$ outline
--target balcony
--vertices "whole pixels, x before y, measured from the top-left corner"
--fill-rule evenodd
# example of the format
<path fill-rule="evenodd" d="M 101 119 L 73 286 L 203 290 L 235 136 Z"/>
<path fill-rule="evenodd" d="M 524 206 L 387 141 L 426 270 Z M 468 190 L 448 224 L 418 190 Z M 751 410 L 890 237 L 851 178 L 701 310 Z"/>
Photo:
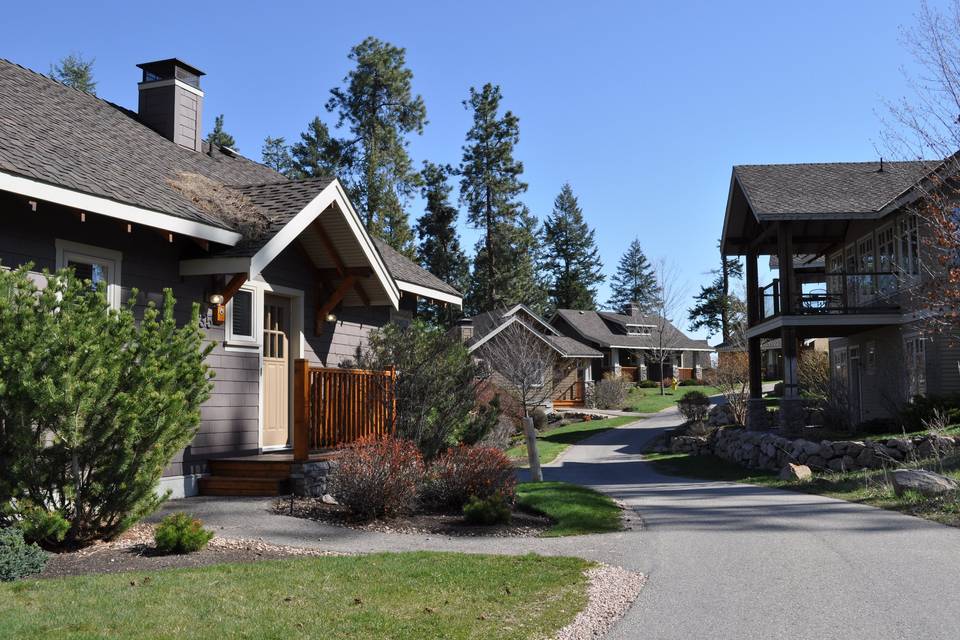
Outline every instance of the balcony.
<path fill-rule="evenodd" d="M 899 282 L 902 275 L 894 272 L 875 272 L 865 273 L 843 272 L 820 273 L 819 280 L 807 278 L 799 285 L 802 290 L 793 297 L 790 314 L 783 313 L 784 302 L 779 279 L 775 279 L 769 284 L 758 289 L 758 314 L 753 326 L 782 315 L 801 316 L 844 316 L 864 314 L 891 314 L 900 312 L 899 295 Z"/>

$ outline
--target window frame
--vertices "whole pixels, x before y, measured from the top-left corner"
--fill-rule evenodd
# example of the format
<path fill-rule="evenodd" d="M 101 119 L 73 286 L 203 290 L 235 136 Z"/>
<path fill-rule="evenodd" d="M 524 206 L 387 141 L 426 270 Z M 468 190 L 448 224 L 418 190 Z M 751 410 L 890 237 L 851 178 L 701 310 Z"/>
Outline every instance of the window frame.
<path fill-rule="evenodd" d="M 233 329 L 234 325 L 233 318 L 233 307 L 236 294 L 226 303 L 225 332 L 224 338 L 227 346 L 240 346 L 248 348 L 260 346 L 262 337 L 262 308 L 260 288 L 250 283 L 245 283 L 237 292 L 249 293 L 251 297 L 251 335 L 235 334 Z"/>
<path fill-rule="evenodd" d="M 55 242 L 56 256 L 56 269 L 59 270 L 67 267 L 70 262 L 106 267 L 106 298 L 112 308 L 119 309 L 122 305 L 122 280 L 121 276 L 122 264 L 122 252 L 102 247 L 56 238 Z"/>

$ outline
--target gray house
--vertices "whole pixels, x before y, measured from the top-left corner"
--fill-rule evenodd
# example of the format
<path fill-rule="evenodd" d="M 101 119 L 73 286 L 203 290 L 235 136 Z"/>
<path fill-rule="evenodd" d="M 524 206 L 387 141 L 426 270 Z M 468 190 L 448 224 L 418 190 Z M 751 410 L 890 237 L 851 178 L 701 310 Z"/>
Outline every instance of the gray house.
<path fill-rule="evenodd" d="M 652 380 L 657 381 L 673 379 L 700 379 L 704 368 L 710 368 L 710 354 L 713 350 L 706 341 L 691 339 L 669 322 L 661 322 L 657 316 L 642 313 L 637 305 L 630 305 L 621 313 L 601 311 L 558 309 L 549 323 L 562 334 L 577 339 L 601 352 L 604 358 L 593 363 L 593 378 L 599 381 L 605 373 L 623 376 L 632 381 Z M 667 355 L 661 371 L 660 354 Z"/>
<path fill-rule="evenodd" d="M 215 348 L 208 361 L 216 372 L 214 394 L 202 408 L 202 425 L 194 441 L 168 466 L 161 487 L 180 495 L 208 492 L 271 493 L 280 490 L 282 478 L 254 478 L 244 466 L 224 482 L 209 476 L 212 461 L 273 452 L 274 460 L 289 461 L 294 419 L 294 364 L 298 359 L 315 367 L 334 368 L 352 358 L 372 328 L 412 318 L 420 298 L 460 306 L 460 293 L 368 234 L 338 180 L 330 177 L 293 181 L 230 150 L 201 142 L 202 91 L 199 70 L 177 59 L 142 64 L 136 112 L 61 84 L 11 62 L 0 60 L 0 266 L 9 267 L 31 263 L 42 285 L 41 270 L 71 267 L 80 275 L 105 284 L 111 304 L 119 305 L 138 289 L 138 309 L 172 287 L 183 321 L 194 301 L 202 304 L 202 326 Z"/>

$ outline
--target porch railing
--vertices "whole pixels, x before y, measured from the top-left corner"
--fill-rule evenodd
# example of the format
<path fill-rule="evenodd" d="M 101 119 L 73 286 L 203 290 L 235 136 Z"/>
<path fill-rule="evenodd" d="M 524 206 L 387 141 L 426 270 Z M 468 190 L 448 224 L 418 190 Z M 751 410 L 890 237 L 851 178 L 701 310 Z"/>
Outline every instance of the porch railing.
<path fill-rule="evenodd" d="M 808 281 L 801 284 L 803 290 L 793 296 L 793 315 L 834 315 L 896 312 L 900 308 L 897 297 L 900 274 L 892 272 L 829 272 L 820 275 L 822 281 Z M 775 279 L 769 284 L 758 289 L 759 321 L 782 314 L 781 280 Z"/>
<path fill-rule="evenodd" d="M 556 405 L 561 406 L 567 404 L 571 405 L 578 404 L 582 404 L 585 400 L 585 381 L 578 380 L 571 383 L 565 388 L 559 390 L 555 395 L 553 400 Z"/>
<path fill-rule="evenodd" d="M 294 460 L 307 460 L 310 450 L 333 447 L 369 436 L 383 435 L 392 432 L 396 410 L 395 372 L 312 367 L 307 360 L 300 359 L 295 362 L 294 425 Z"/>

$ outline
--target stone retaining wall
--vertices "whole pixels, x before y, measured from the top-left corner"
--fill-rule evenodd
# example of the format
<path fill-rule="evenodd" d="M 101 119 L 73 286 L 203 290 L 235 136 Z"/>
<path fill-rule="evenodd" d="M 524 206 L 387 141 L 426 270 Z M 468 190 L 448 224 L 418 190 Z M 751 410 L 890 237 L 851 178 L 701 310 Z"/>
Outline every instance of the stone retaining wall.
<path fill-rule="evenodd" d="M 748 468 L 778 471 L 789 462 L 804 464 L 815 470 L 848 471 L 879 468 L 913 458 L 927 458 L 960 451 L 960 437 L 928 435 L 877 440 L 822 441 L 818 443 L 810 440 L 785 438 L 774 433 L 751 431 L 737 427 L 723 427 L 704 437 L 678 436 L 671 439 L 671 451 L 697 455 L 712 454 Z"/>
<path fill-rule="evenodd" d="M 299 496 L 320 497 L 327 493 L 327 477 L 337 461 L 329 460 L 323 460 L 296 464 L 291 467 L 290 481 L 292 494 Z"/>

